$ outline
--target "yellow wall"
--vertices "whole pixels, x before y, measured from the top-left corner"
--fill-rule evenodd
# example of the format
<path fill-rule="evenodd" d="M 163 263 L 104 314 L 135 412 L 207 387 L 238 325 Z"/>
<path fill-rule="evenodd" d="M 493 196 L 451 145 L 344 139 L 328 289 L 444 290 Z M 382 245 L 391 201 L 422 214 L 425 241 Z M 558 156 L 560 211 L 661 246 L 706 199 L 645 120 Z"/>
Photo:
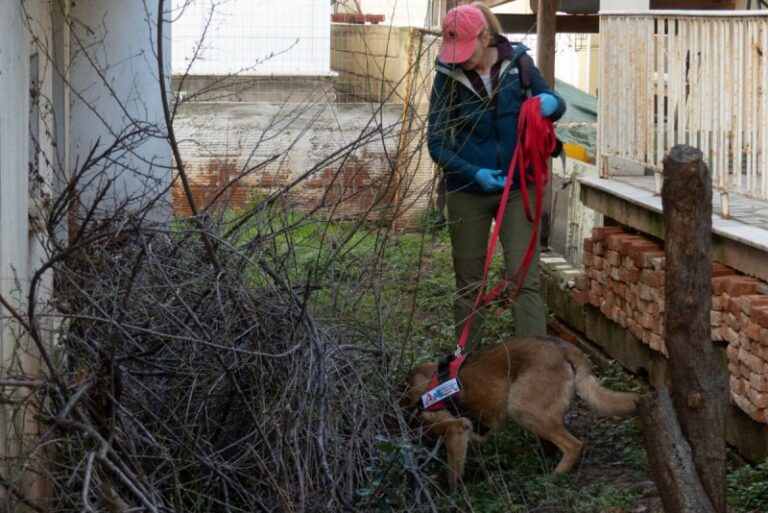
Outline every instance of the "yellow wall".
<path fill-rule="evenodd" d="M 404 94 L 405 82 L 403 78 L 407 72 L 410 35 L 410 29 L 403 27 L 393 27 L 386 25 L 371 25 L 339 24 L 333 23 L 331 33 L 331 68 L 339 74 L 336 84 L 337 88 L 345 93 L 353 95 L 362 100 L 377 102 L 401 102 Z"/>
<path fill-rule="evenodd" d="M 599 82 L 599 34 L 590 34 L 585 37 L 585 48 L 581 51 L 577 53 L 579 71 L 578 76 L 578 82 L 576 86 L 594 96 L 596 96 Z"/>

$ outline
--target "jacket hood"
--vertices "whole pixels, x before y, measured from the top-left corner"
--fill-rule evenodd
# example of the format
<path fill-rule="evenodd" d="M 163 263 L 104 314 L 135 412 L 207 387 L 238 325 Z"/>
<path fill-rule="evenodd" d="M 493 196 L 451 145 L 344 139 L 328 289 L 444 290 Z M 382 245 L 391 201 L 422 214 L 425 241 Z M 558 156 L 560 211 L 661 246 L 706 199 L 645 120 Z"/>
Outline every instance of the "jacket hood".
<path fill-rule="evenodd" d="M 483 94 L 479 91 L 484 90 L 479 74 L 471 70 L 465 71 L 459 64 L 447 64 L 437 59 L 435 66 L 436 71 L 450 77 L 454 80 L 462 84 L 480 98 L 484 98 L 488 93 Z M 498 56 L 496 61 L 492 67 L 492 72 L 497 76 L 513 65 L 516 60 L 528 50 L 528 47 L 522 44 L 512 44 L 503 36 L 497 35 L 492 44 L 498 51 Z"/>

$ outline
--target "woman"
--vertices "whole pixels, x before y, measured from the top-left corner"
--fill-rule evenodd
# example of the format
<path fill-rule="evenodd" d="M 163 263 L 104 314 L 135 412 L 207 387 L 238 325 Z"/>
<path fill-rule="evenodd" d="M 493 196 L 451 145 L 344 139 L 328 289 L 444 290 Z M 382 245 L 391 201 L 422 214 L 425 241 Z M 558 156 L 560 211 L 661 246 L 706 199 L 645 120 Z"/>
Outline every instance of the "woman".
<path fill-rule="evenodd" d="M 522 89 L 516 61 L 528 50 L 523 44 L 513 45 L 500 33 L 500 25 L 491 11 L 484 6 L 465 5 L 449 10 L 443 21 L 442 40 L 430 102 L 428 145 L 432 159 L 442 168 L 456 282 L 458 293 L 454 303 L 454 318 L 457 336 L 461 334 L 479 289 L 485 260 L 491 223 L 499 207 L 508 169 L 516 146 L 518 117 L 527 92 Z M 506 275 L 511 277 L 527 250 L 533 225 L 526 217 L 519 181 L 519 172 L 515 172 L 499 237 L 504 251 Z M 518 294 L 513 301 L 516 336 L 546 334 L 545 308 L 539 290 L 538 247 Z M 530 65 L 530 91 L 540 99 L 542 115 L 557 121 L 565 111 L 565 102 L 550 90 L 538 70 Z M 483 322 L 481 310 L 473 319 L 466 349 L 470 351 L 478 346 Z M 534 192 L 532 186 L 529 190 L 531 204 Z"/>

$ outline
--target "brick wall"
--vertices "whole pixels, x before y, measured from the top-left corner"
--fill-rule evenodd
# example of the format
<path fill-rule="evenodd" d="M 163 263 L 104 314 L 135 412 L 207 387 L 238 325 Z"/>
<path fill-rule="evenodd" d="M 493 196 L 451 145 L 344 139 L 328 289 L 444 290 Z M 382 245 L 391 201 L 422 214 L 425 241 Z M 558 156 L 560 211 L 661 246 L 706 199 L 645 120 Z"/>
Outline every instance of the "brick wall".
<path fill-rule="evenodd" d="M 584 240 L 583 253 L 584 274 L 576 277 L 574 295 L 581 304 L 589 304 L 599 309 L 609 319 L 624 327 L 637 339 L 651 348 L 668 356 L 664 340 L 664 295 L 665 279 L 663 243 L 645 236 L 625 232 L 621 227 L 598 227 L 593 229 L 592 237 Z M 753 419 L 768 424 L 768 296 L 760 293 L 766 289 L 762 283 L 717 262 L 712 263 L 712 308 L 711 313 L 712 341 L 727 343 L 728 368 L 732 401 Z"/>

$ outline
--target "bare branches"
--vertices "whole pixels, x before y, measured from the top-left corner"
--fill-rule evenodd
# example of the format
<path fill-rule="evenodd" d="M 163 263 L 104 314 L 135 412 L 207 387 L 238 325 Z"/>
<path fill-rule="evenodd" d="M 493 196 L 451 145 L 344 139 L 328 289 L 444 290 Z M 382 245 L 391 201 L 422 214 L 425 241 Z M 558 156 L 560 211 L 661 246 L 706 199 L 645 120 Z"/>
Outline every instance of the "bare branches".
<path fill-rule="evenodd" d="M 403 155 L 388 153 L 382 170 L 373 170 L 375 186 L 347 186 L 356 178 L 355 163 L 368 144 L 398 146 L 400 122 L 384 125 L 381 105 L 375 106 L 370 120 L 314 162 L 308 161 L 242 212 L 225 209 L 225 196 L 252 175 L 281 165 L 289 150 L 281 148 L 267 155 L 258 145 L 276 138 L 292 124 L 317 122 L 319 109 L 309 101 L 283 104 L 239 169 L 203 202 L 196 203 L 173 123 L 178 111 L 171 107 L 163 58 L 165 2 L 160 0 L 153 14 L 157 73 L 164 118 L 157 126 L 133 119 L 125 105 L 118 110 L 131 121 L 122 128 L 110 128 L 73 162 L 71 172 L 60 169 L 59 186 L 45 213 L 43 250 L 31 273 L 23 307 L 0 295 L 0 303 L 18 328 L 17 353 L 33 348 L 46 365 L 34 375 L 8 368 L 0 378 L 3 394 L 26 418 L 39 422 L 39 437 L 21 448 L 14 468 L 34 468 L 52 487 L 50 510 L 127 512 L 288 511 L 301 512 L 366 510 L 383 492 L 371 469 L 381 468 L 391 477 L 389 492 L 398 498 L 398 511 L 436 511 L 438 502 L 425 461 L 410 443 L 411 434 L 397 404 L 398 340 L 388 340 L 383 328 L 388 307 L 382 297 L 383 256 L 389 243 L 391 220 L 402 212 L 401 205 L 387 205 Z M 153 216 L 153 208 L 166 201 L 171 185 L 161 179 L 159 188 L 151 188 L 153 158 L 123 159 L 151 137 L 167 139 L 192 218 Z M 329 183 L 316 193 L 320 204 L 301 210 L 291 208 L 291 194 L 305 194 L 306 181 L 319 177 Z M 352 194 L 365 194 L 369 201 L 343 226 L 335 215 Z M 38 506 L 14 480 L 0 482 L 10 503 Z M 138 176 L 139 187 L 126 188 L 121 175 Z M 309 129 L 301 127 L 287 144 L 294 147 Z M 120 100 L 117 88 L 107 88 L 110 99 Z M 86 56 L 91 67 L 98 67 L 98 60 Z M 75 102 L 86 98 L 73 89 Z"/>
<path fill-rule="evenodd" d="M 357 508 L 356 490 L 367 486 L 371 477 L 366 469 L 376 463 L 379 438 L 402 437 L 393 388 L 395 361 L 376 336 L 355 325 L 328 319 L 318 322 L 303 286 L 297 289 L 289 267 L 275 265 L 280 256 L 268 244 L 248 246 L 254 260 L 240 253 L 234 239 L 216 238 L 223 227 L 210 223 L 205 234 L 215 240 L 216 258 L 228 272 L 220 273 L 211 265 L 201 238 L 188 236 L 184 230 L 168 231 L 135 215 L 117 215 L 104 222 L 89 221 L 73 246 L 60 247 L 45 265 L 55 271 L 56 299 L 66 319 L 53 365 L 59 383 L 18 377 L 0 382 L 5 386 L 31 386 L 39 416 L 48 429 L 32 452 L 55 439 L 57 450 L 46 462 L 57 511 L 127 511 L 138 506 L 148 511 L 351 511 Z M 423 490 L 411 499 L 414 512 L 433 499 Z M 16 313 L 24 328 L 37 321 Z M 417 482 L 429 481 L 416 466 Z"/>
<path fill-rule="evenodd" d="M 188 204 L 193 215 L 193 220 L 201 229 L 200 234 L 211 262 L 219 273 L 223 270 L 217 258 L 211 241 L 206 233 L 203 221 L 199 217 L 199 213 L 189 185 L 189 181 L 184 167 L 184 163 L 179 151 L 178 144 L 173 126 L 173 118 L 169 103 L 169 97 L 166 87 L 166 78 L 163 48 L 163 27 L 165 23 L 164 0 L 158 0 L 158 8 L 156 29 L 157 33 L 157 50 L 158 82 L 161 93 L 161 99 L 168 139 L 172 150 L 178 176 L 182 183 Z"/>

